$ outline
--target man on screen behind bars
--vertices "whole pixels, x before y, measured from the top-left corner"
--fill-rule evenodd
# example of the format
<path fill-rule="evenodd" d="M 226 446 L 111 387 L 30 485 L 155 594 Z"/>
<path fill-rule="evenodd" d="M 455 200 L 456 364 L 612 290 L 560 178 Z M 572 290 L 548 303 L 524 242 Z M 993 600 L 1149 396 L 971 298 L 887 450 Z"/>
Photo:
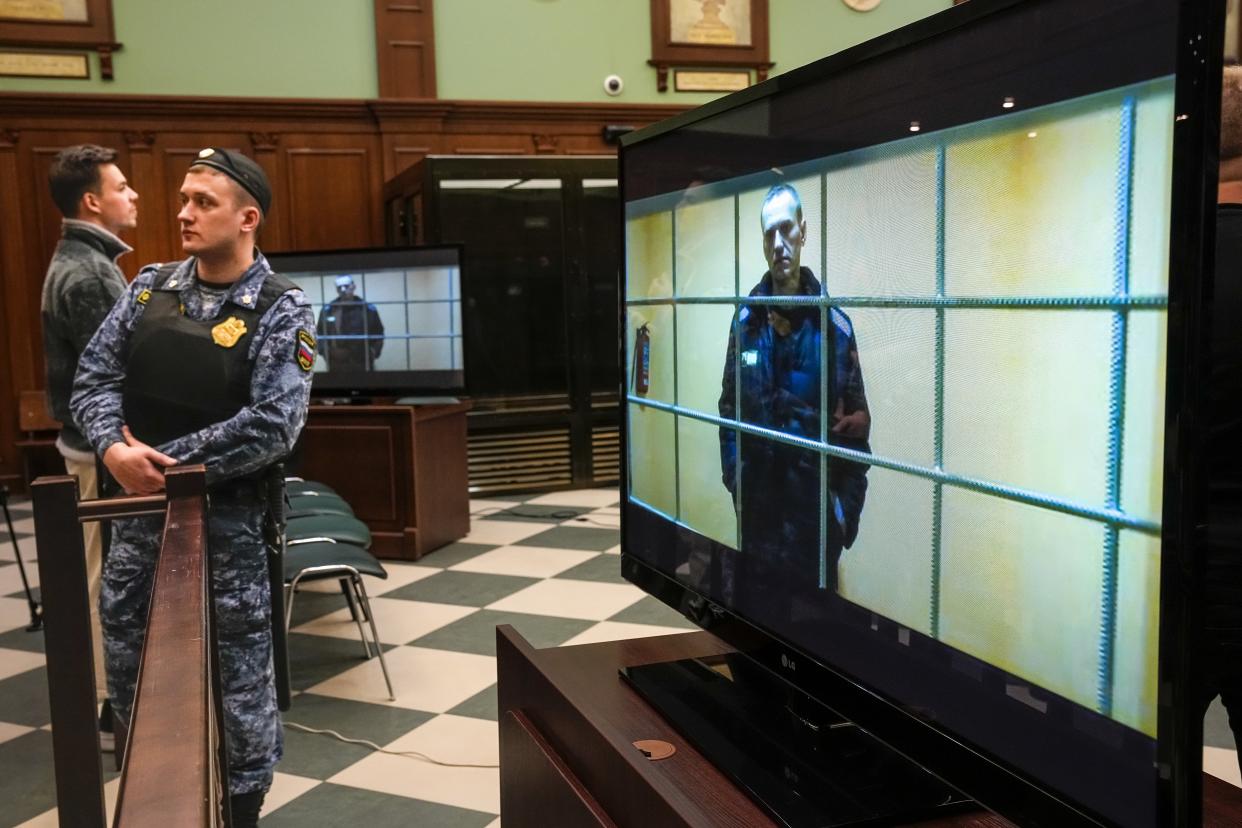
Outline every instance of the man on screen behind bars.
<path fill-rule="evenodd" d="M 316 326 L 322 354 L 330 371 L 372 371 L 384 345 L 384 327 L 376 307 L 357 294 L 354 280 L 351 275 L 339 275 L 334 279 L 338 297 L 323 306 Z"/>
<path fill-rule="evenodd" d="M 868 453 L 870 419 L 853 328 L 845 312 L 830 308 L 828 337 L 821 328 L 821 308 L 816 304 L 772 306 L 746 304 L 735 315 L 728 342 L 719 407 L 720 417 L 818 442 L 821 428 L 821 380 L 828 381 L 828 439 L 831 444 Z M 778 580 L 758 587 L 787 585 L 799 590 L 819 583 L 820 505 L 820 454 L 758 436 L 741 434 L 740 451 L 735 430 L 720 428 L 723 481 L 739 513 L 742 552 L 758 569 L 750 566 L 751 580 Z M 821 284 L 800 259 L 807 232 L 800 198 L 794 186 L 779 183 L 768 191 L 759 211 L 767 270 L 750 296 L 822 296 Z M 855 540 L 866 493 L 866 465 L 829 457 L 825 588 L 836 590 L 839 555 Z"/>

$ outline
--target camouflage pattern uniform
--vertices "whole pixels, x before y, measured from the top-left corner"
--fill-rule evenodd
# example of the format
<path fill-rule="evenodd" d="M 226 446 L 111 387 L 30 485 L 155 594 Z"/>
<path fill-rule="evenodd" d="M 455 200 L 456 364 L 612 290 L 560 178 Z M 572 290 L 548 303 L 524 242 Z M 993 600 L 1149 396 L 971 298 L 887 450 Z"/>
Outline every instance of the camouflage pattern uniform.
<path fill-rule="evenodd" d="M 288 455 L 305 421 L 313 361 L 313 313 L 302 291 L 293 288 L 279 296 L 248 335 L 249 384 L 249 402 L 230 418 L 154 447 L 184 464 L 205 464 L 209 489 L 208 529 L 230 773 L 230 793 L 235 795 L 268 790 L 282 752 L 282 736 L 274 686 L 268 570 L 262 528 L 266 507 L 254 475 Z M 98 454 L 123 438 L 120 427 L 128 422 L 121 406 L 131 337 L 155 291 L 176 291 L 181 315 L 197 322 L 229 319 L 231 311 L 254 309 L 272 269 L 257 251 L 255 262 L 234 285 L 221 289 L 197 281 L 195 258 L 184 260 L 171 272 L 145 267 L 116 305 L 82 355 L 71 404 L 75 418 Z M 162 517 L 148 517 L 114 522 L 112 546 L 105 567 L 101 600 L 107 673 L 115 713 L 126 723 L 131 713 L 154 572 L 162 531 Z"/>

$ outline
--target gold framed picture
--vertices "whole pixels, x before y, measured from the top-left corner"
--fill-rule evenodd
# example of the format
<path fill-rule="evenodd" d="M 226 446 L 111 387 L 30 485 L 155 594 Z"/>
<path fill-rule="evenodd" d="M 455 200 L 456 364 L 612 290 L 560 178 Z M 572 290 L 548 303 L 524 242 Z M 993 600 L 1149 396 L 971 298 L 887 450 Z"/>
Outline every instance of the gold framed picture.
<path fill-rule="evenodd" d="M 115 39 L 111 0 L 0 0 L 0 47 L 13 47 L 20 49 L 88 48 L 99 52 L 101 77 L 111 79 L 113 75 L 111 55 L 122 46 Z"/>
<path fill-rule="evenodd" d="M 758 80 L 762 81 L 773 64 L 769 61 L 769 33 L 768 0 L 651 0 L 652 57 L 648 63 L 656 68 L 658 89 L 665 92 L 668 87 L 668 72 L 671 67 L 754 69 Z"/>

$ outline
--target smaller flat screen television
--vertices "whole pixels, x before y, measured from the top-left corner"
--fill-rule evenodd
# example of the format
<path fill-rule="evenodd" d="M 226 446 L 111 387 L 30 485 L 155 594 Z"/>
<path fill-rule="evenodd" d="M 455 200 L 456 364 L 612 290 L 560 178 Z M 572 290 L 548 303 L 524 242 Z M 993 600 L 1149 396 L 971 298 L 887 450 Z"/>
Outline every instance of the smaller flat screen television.
<path fill-rule="evenodd" d="M 432 246 L 276 253 L 266 256 L 273 269 L 294 281 L 313 303 L 316 324 L 317 354 L 314 368 L 313 393 L 323 396 L 459 394 L 465 390 L 465 378 L 461 296 L 461 246 Z"/>

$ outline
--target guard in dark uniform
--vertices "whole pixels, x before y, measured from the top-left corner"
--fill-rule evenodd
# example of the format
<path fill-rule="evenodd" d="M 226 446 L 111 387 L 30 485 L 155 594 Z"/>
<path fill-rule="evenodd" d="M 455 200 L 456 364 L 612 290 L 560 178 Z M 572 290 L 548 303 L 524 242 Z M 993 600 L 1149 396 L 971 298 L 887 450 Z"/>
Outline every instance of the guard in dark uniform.
<path fill-rule="evenodd" d="M 192 163 L 181 189 L 182 209 L 178 216 L 187 260 L 144 268 L 110 313 L 82 355 L 71 404 L 74 416 L 114 477 L 129 493 L 142 494 L 162 490 L 163 468 L 175 464 L 204 463 L 209 487 L 208 529 L 230 773 L 229 784 L 235 826 L 254 825 L 283 747 L 274 683 L 269 586 L 263 526 L 266 510 L 262 481 L 276 463 L 289 453 L 305 421 L 315 350 L 312 307 L 300 290 L 271 269 L 252 243 L 272 198 L 263 170 L 248 157 L 223 149 L 207 149 Z M 109 689 L 117 716 L 129 721 L 162 529 L 161 517 L 115 521 L 100 598 Z"/>

